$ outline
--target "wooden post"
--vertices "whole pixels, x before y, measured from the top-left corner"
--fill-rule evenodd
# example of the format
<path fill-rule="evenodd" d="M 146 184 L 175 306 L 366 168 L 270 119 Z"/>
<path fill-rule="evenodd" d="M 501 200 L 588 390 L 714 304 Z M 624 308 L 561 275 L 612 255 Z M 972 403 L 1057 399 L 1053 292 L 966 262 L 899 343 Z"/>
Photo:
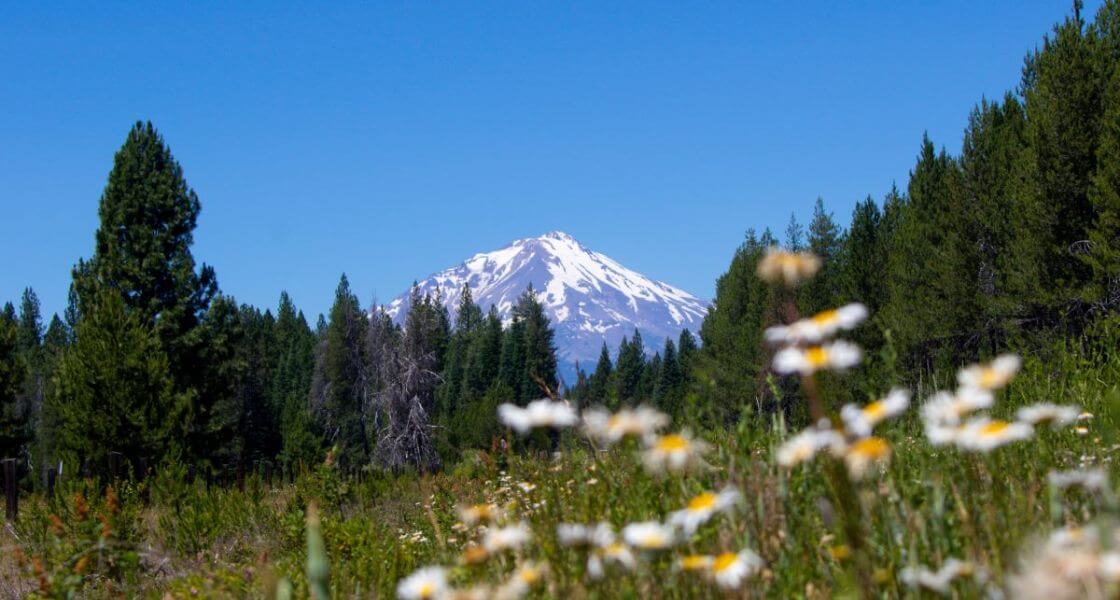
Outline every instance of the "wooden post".
<path fill-rule="evenodd" d="M 4 477 L 4 485 L 6 501 L 6 510 L 5 514 L 7 520 L 14 522 L 18 516 L 18 499 L 16 459 L 12 458 L 7 458 L 2 461 Z"/>
<path fill-rule="evenodd" d="M 110 451 L 108 455 L 109 467 L 109 473 L 111 481 L 117 481 L 120 476 L 121 463 L 124 456 L 120 452 L 114 451 Z"/>
<path fill-rule="evenodd" d="M 243 464 L 239 461 L 236 466 L 236 480 L 238 491 L 243 493 L 245 490 L 245 479 L 244 468 Z"/>
<path fill-rule="evenodd" d="M 263 466 L 264 474 L 264 478 L 267 486 L 271 489 L 272 483 L 272 476 L 273 470 L 271 462 L 265 461 Z"/>

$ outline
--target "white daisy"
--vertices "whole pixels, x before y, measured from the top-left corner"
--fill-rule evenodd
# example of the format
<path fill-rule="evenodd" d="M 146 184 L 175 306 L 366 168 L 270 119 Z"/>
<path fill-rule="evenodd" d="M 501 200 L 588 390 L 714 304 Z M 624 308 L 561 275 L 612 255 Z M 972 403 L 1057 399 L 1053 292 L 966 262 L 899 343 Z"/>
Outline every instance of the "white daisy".
<path fill-rule="evenodd" d="M 597 580 L 603 576 L 605 563 L 618 565 L 628 570 L 633 570 L 637 564 L 636 559 L 629 546 L 621 542 L 615 542 L 598 549 L 589 556 L 587 564 L 587 570 L 590 577 Z"/>
<path fill-rule="evenodd" d="M 717 513 L 731 510 L 741 501 L 742 497 L 738 490 L 729 487 L 718 493 L 710 492 L 704 492 L 690 499 L 686 507 L 669 515 L 669 523 L 681 529 L 688 536 L 692 535 L 700 525 L 704 524 Z"/>
<path fill-rule="evenodd" d="M 820 259 L 811 253 L 801 252 L 794 253 L 782 250 L 775 246 L 771 246 L 757 267 L 757 273 L 760 278 L 771 283 L 782 283 L 788 286 L 792 286 L 813 276 L 819 269 L 821 265 Z"/>
<path fill-rule="evenodd" d="M 789 439 L 779 447 L 776 453 L 776 460 L 779 465 L 786 468 L 791 468 L 812 459 L 816 454 L 825 449 L 832 449 L 843 448 L 845 444 L 844 438 L 836 430 L 818 427 L 810 427 Z"/>
<path fill-rule="evenodd" d="M 607 523 L 601 522 L 594 526 L 581 524 L 563 523 L 557 525 L 557 537 L 562 546 L 587 546 L 604 547 L 616 542 L 616 537 L 612 527 Z"/>
<path fill-rule="evenodd" d="M 853 404 L 848 404 L 843 407 L 840 414 L 846 428 L 853 434 L 859 436 L 868 436 L 876 425 L 885 420 L 903 413 L 908 408 L 910 401 L 910 394 L 908 390 L 896 388 L 890 391 L 886 397 L 871 403 L 861 408 Z"/>
<path fill-rule="evenodd" d="M 748 550 L 743 550 L 737 553 L 724 553 L 715 557 L 710 567 L 710 574 L 719 587 L 726 589 L 737 589 L 751 576 L 760 570 L 764 563 L 758 555 Z"/>
<path fill-rule="evenodd" d="M 627 544 L 639 550 L 662 550 L 670 548 L 676 541 L 676 533 L 674 527 L 657 521 L 645 521 L 626 525 L 622 530 L 622 537 Z"/>
<path fill-rule="evenodd" d="M 963 388 L 954 393 L 942 391 L 936 393 L 928 399 L 921 409 L 923 419 L 928 423 L 933 423 L 941 425 L 954 425 L 959 424 L 962 418 L 973 411 L 990 408 L 994 401 L 994 396 L 990 391 L 977 388 Z"/>
<path fill-rule="evenodd" d="M 1018 420 L 1033 425 L 1038 425 L 1049 423 L 1054 428 L 1059 428 L 1074 423 L 1078 418 L 1080 411 L 1078 407 L 1066 405 L 1059 405 L 1051 403 L 1039 403 L 1019 409 L 1016 414 Z"/>
<path fill-rule="evenodd" d="M 1048 481 L 1051 486 L 1061 489 L 1077 486 L 1093 491 L 1099 491 L 1107 488 L 1109 483 L 1107 473 L 1102 469 L 1095 468 L 1091 469 L 1056 472 L 1049 472 Z"/>
<path fill-rule="evenodd" d="M 853 329 L 867 318 L 868 312 L 866 306 L 858 303 L 852 303 L 836 309 L 827 310 L 806 319 L 799 320 L 791 324 L 767 328 L 764 335 L 769 343 L 787 345 L 791 344 L 818 343 L 827 338 L 831 337 L 840 331 Z"/>
<path fill-rule="evenodd" d="M 643 460 L 647 470 L 654 474 L 660 474 L 664 472 L 679 473 L 703 464 L 702 455 L 708 448 L 707 444 L 700 440 L 693 439 L 687 431 L 679 433 L 660 436 L 648 440 L 648 446 L 643 454 Z"/>
<path fill-rule="evenodd" d="M 841 371 L 848 369 L 858 364 L 861 359 L 862 353 L 858 345 L 842 340 L 838 340 L 833 342 L 817 346 L 811 346 L 806 348 L 792 347 L 784 348 L 775 354 L 773 364 L 775 371 L 781 374 L 799 373 L 803 375 L 810 375 L 818 371 L 827 369 Z"/>
<path fill-rule="evenodd" d="M 488 552 L 492 554 L 506 550 L 519 548 L 528 542 L 531 538 L 531 531 L 526 523 L 522 522 L 504 527 L 487 530 L 482 541 L 482 545 Z"/>
<path fill-rule="evenodd" d="M 889 461 L 891 454 L 891 447 L 883 438 L 875 437 L 866 437 L 858 440 L 845 449 L 843 457 L 849 472 L 853 479 L 862 479 L 871 467 Z"/>
<path fill-rule="evenodd" d="M 1009 443 L 1030 438 L 1033 434 L 1033 429 L 1030 425 L 1023 423 L 998 420 L 991 420 L 985 417 L 980 417 L 965 424 L 956 435 L 955 442 L 959 447 L 969 450 L 986 452 Z"/>
<path fill-rule="evenodd" d="M 962 369 L 958 373 L 958 381 L 962 387 L 990 390 L 1002 388 L 1014 377 L 1021 367 L 1021 359 L 1015 354 L 1005 354 L 997 357 L 989 363 L 972 365 Z"/>
<path fill-rule="evenodd" d="M 469 506 L 462 506 L 458 508 L 459 519 L 466 525 L 473 525 L 483 522 L 494 522 L 500 520 L 502 512 L 498 506 L 494 504 L 477 504 Z"/>
<path fill-rule="evenodd" d="M 447 593 L 448 589 L 445 569 L 441 567 L 425 567 L 415 572 L 399 582 L 397 589 L 398 597 L 404 600 L 423 600 L 441 597 Z"/>
<path fill-rule="evenodd" d="M 634 409 L 624 408 L 613 414 L 601 408 L 586 410 L 583 414 L 583 425 L 585 433 L 590 437 L 605 444 L 612 444 L 628 436 L 643 438 L 654 435 L 669 424 L 669 417 L 657 410 L 644 405 Z"/>
<path fill-rule="evenodd" d="M 559 428 L 572 426 L 579 421 L 575 411 L 567 401 L 554 401 L 547 399 L 540 399 L 531 402 L 525 407 L 521 407 L 508 403 L 503 404 L 498 407 L 498 415 L 501 422 L 519 433 L 524 434 L 535 428 Z"/>
<path fill-rule="evenodd" d="M 494 600 L 514 600 L 524 597 L 532 587 L 541 581 L 547 571 L 547 564 L 541 563 L 527 562 L 518 568 L 505 583 L 498 587 L 493 596 Z"/>
<path fill-rule="evenodd" d="M 971 563 L 954 558 L 948 558 L 939 570 L 933 571 L 925 567 L 912 567 L 901 570 L 900 579 L 906 584 L 912 587 L 923 587 L 942 594 L 948 594 L 951 590 L 952 581 L 960 577 L 973 574 L 974 569 Z"/>

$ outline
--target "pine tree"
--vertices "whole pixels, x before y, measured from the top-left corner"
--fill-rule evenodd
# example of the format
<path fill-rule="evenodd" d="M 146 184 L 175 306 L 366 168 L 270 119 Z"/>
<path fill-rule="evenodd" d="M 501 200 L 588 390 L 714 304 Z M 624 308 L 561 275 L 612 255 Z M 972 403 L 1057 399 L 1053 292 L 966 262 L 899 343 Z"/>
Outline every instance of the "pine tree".
<path fill-rule="evenodd" d="M 683 408 L 683 384 L 684 374 L 677 353 L 676 346 L 671 338 L 667 338 L 663 349 L 661 365 L 654 395 L 656 404 L 665 412 L 673 416 L 681 416 Z"/>
<path fill-rule="evenodd" d="M 796 214 L 791 213 L 789 222 L 785 232 L 785 248 L 792 252 L 798 252 L 805 249 L 805 233 L 804 229 L 796 217 Z"/>
<path fill-rule="evenodd" d="M 702 345 L 693 364 L 693 377 L 703 391 L 705 403 L 719 423 L 725 422 L 732 417 L 740 404 L 758 397 L 763 387 L 769 354 L 763 344 L 762 332 L 771 322 L 775 300 L 770 287 L 756 277 L 757 264 L 774 241 L 768 230 L 761 237 L 749 230 L 744 243 L 737 249 L 728 269 L 717 281 L 715 297 L 700 330 Z"/>
<path fill-rule="evenodd" d="M 550 321 L 545 314 L 543 305 L 538 301 L 531 285 L 520 298 L 513 310 L 524 325 L 524 365 L 522 369 L 522 400 L 526 401 L 544 396 L 546 392 L 541 386 L 554 393 L 558 390 L 558 379 L 553 332 L 550 326 Z"/>
<path fill-rule="evenodd" d="M 83 317 L 78 324 L 73 345 L 63 355 L 58 368 L 57 384 L 47 402 L 57 428 L 57 449 L 68 465 L 85 464 L 93 474 L 107 474 L 107 456 L 109 451 L 120 451 L 130 460 L 148 459 L 150 464 L 180 456 L 192 403 L 190 395 L 175 391 L 167 358 L 159 339 L 135 311 L 129 311 L 119 294 L 103 292 L 91 300 L 84 300 Z"/>
<path fill-rule="evenodd" d="M 16 320 L 10 316 L 6 314 L 0 314 L 0 458 L 18 457 L 29 437 L 26 425 L 27 420 L 19 401 L 19 396 L 27 371 L 19 351 L 19 328 Z"/>
<path fill-rule="evenodd" d="M 825 210 L 822 199 L 818 198 L 814 207 L 813 217 L 809 227 L 808 250 L 820 258 L 823 266 L 818 273 L 802 287 L 800 302 L 802 311 L 807 314 L 813 314 L 832 307 L 837 303 L 839 294 L 839 283 L 838 270 L 843 241 L 843 232 L 836 223 L 831 213 Z"/>
<path fill-rule="evenodd" d="M 312 388 L 312 404 L 320 409 L 324 419 L 323 429 L 328 440 L 336 446 L 338 465 L 345 470 L 355 470 L 368 463 L 370 452 L 363 409 L 365 360 L 364 354 L 366 318 L 360 308 L 357 297 L 352 293 L 346 276 L 342 275 L 335 294 L 335 300 L 330 312 L 330 321 L 319 344 Z"/>
<path fill-rule="evenodd" d="M 198 360 L 197 336 L 192 335 L 217 291 L 214 270 L 204 265 L 199 271 L 190 250 L 200 208 L 198 197 L 184 179 L 182 169 L 152 124 L 137 122 L 114 158 L 114 165 L 101 198 L 94 256 L 86 263 L 80 261 L 74 272 L 79 312 L 86 313 L 88 301 L 105 289 L 120 294 L 128 309 L 137 313 L 141 323 L 154 328 L 170 361 L 173 379 L 178 390 L 185 391 L 198 386 L 203 369 Z"/>
<path fill-rule="evenodd" d="M 322 445 L 308 399 L 314 368 L 315 335 L 310 329 L 302 312 L 298 312 L 287 292 L 282 292 L 274 328 L 274 337 L 276 349 L 276 368 L 273 374 L 270 394 L 275 412 L 279 415 L 280 443 L 279 460 L 290 467 L 301 463 L 310 464 L 318 460 Z"/>
<path fill-rule="evenodd" d="M 1093 178 L 1088 197 L 1097 216 L 1089 232 L 1090 251 L 1084 258 L 1093 270 L 1093 287 L 1089 295 L 1111 310 L 1120 306 L 1120 67 L 1113 71 L 1104 98 L 1104 112 L 1098 156 L 1099 167 Z"/>
<path fill-rule="evenodd" d="M 624 338 L 620 346 L 614 374 L 618 400 L 621 404 L 628 405 L 634 404 L 642 399 L 640 386 L 646 362 L 644 345 L 639 331 L 635 329 L 634 336 L 628 341 Z"/>
<path fill-rule="evenodd" d="M 600 403 L 613 408 L 617 408 L 616 403 L 612 402 L 610 391 L 613 369 L 608 348 L 605 342 L 602 345 L 601 352 L 596 367 L 589 380 L 589 388 L 588 392 L 590 399 L 594 402 Z"/>

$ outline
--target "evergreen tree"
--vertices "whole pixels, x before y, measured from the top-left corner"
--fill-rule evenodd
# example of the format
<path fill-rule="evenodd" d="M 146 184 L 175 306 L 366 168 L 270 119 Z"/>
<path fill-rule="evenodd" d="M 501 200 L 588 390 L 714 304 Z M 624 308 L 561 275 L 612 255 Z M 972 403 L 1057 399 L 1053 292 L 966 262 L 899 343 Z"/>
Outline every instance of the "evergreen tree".
<path fill-rule="evenodd" d="M 683 384 L 684 374 L 677 353 L 675 344 L 671 338 L 667 338 L 663 349 L 661 365 L 654 395 L 655 401 L 661 410 L 673 416 L 681 416 L 683 408 Z"/>
<path fill-rule="evenodd" d="M 1104 96 L 1104 109 L 1098 157 L 1099 168 L 1095 174 L 1089 192 L 1089 197 L 1097 217 L 1089 232 L 1090 251 L 1084 258 L 1093 270 L 1093 288 L 1090 292 L 1090 297 L 1098 299 L 1106 308 L 1114 309 L 1120 306 L 1120 69 L 1114 69 Z"/>
<path fill-rule="evenodd" d="M 839 261 L 843 243 L 842 230 L 835 222 L 831 213 L 825 210 L 822 199 L 818 198 L 814 207 L 813 217 L 809 227 L 808 250 L 820 258 L 823 266 L 818 273 L 802 287 L 800 306 L 805 314 L 813 314 L 832 307 L 837 303 L 839 295 Z"/>
<path fill-rule="evenodd" d="M 361 309 L 357 297 L 352 293 L 346 276 L 342 275 L 336 290 L 335 300 L 330 312 L 330 321 L 320 342 L 316 359 L 312 389 L 312 405 L 320 409 L 324 419 L 323 428 L 326 439 L 336 446 L 338 465 L 345 470 L 355 470 L 368 463 L 369 451 L 363 408 L 365 360 L 364 354 L 366 318 Z"/>
<path fill-rule="evenodd" d="M 639 331 L 635 329 L 633 338 L 629 341 L 624 338 L 620 346 L 619 353 L 615 369 L 616 392 L 620 403 L 630 405 L 642 400 L 640 386 L 646 362 L 644 345 Z"/>
<path fill-rule="evenodd" d="M 613 408 L 617 408 L 616 403 L 611 400 L 610 390 L 612 378 L 612 364 L 610 358 L 609 351 L 605 342 L 602 345 L 601 352 L 595 370 L 591 376 L 589 382 L 589 388 L 588 392 L 590 399 L 594 402 L 600 403 Z"/>
<path fill-rule="evenodd" d="M 789 222 L 785 232 L 785 248 L 792 252 L 798 252 L 805 249 L 805 233 L 804 229 L 796 217 L 796 214 L 791 213 Z"/>
<path fill-rule="evenodd" d="M 542 385 L 555 394 L 558 389 L 557 364 L 552 330 L 550 326 L 550 321 L 545 314 L 543 305 L 538 301 L 531 285 L 520 298 L 514 310 L 518 318 L 524 325 L 524 365 L 521 369 L 522 373 L 522 400 L 526 401 L 546 395 Z"/>
<path fill-rule="evenodd" d="M 179 391 L 187 391 L 200 385 L 205 370 L 199 360 L 198 336 L 193 334 L 217 289 L 214 271 L 207 265 L 198 270 L 190 249 L 200 209 L 198 197 L 184 179 L 182 169 L 152 124 L 137 122 L 114 158 L 114 165 L 101 198 L 99 210 L 100 224 L 96 234 L 95 253 L 88 263 L 80 262 L 74 273 L 79 312 L 86 313 L 88 301 L 106 289 L 120 295 L 129 310 L 137 313 L 141 323 L 154 329 L 169 360 L 174 383 Z"/>
<path fill-rule="evenodd" d="M 19 351 L 19 328 L 16 320 L 10 316 L 6 314 L 0 314 L 0 458 L 18 457 L 29 437 L 26 425 L 26 418 L 19 401 L 19 396 L 27 371 Z"/>
<path fill-rule="evenodd" d="M 270 397 L 274 406 L 273 410 L 279 415 L 280 447 L 279 457 L 282 463 L 289 465 L 310 464 L 319 459 L 321 443 L 308 399 L 314 368 L 315 335 L 310 329 L 302 312 L 298 312 L 287 293 L 282 291 L 274 331 L 276 355 L 276 368 L 273 374 Z"/>
<path fill-rule="evenodd" d="M 109 451 L 120 451 L 133 462 L 143 457 L 155 462 L 180 456 L 192 403 L 189 394 L 175 391 L 167 358 L 159 339 L 136 312 L 128 310 L 122 298 L 116 293 L 103 292 L 91 301 L 84 300 L 83 317 L 78 324 L 73 345 L 62 355 L 56 378 L 57 384 L 48 400 L 48 407 L 57 426 L 57 449 L 68 465 L 86 464 L 92 473 L 107 474 L 107 456 Z"/>

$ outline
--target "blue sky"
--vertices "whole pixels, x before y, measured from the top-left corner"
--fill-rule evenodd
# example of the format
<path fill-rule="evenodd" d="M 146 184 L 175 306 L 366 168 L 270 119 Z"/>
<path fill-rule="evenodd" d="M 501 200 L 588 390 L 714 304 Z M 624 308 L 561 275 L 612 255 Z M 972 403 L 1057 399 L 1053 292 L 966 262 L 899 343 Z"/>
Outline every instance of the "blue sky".
<path fill-rule="evenodd" d="M 151 119 L 162 132 L 202 201 L 195 257 L 215 266 L 222 288 L 240 301 L 271 307 L 285 288 L 310 318 L 328 308 L 339 274 L 345 270 L 362 299 L 390 299 L 416 279 L 517 238 L 557 229 L 641 272 L 708 298 L 747 227 L 783 229 L 792 211 L 805 222 L 818 195 L 844 224 L 855 202 L 870 193 L 879 199 L 895 180 L 904 185 L 924 131 L 955 153 L 970 109 L 983 96 L 998 97 L 1017 84 L 1023 57 L 1070 8 L 1067 1 L 783 3 L 697 2 L 512 2 L 495 3 L 199 3 L 186 7 L 88 3 L 8 5 L 0 25 L 0 298 L 15 300 L 26 285 L 35 287 L 48 314 L 64 309 L 70 266 L 92 252 L 98 200 L 115 153 L 135 119 Z"/>

